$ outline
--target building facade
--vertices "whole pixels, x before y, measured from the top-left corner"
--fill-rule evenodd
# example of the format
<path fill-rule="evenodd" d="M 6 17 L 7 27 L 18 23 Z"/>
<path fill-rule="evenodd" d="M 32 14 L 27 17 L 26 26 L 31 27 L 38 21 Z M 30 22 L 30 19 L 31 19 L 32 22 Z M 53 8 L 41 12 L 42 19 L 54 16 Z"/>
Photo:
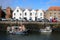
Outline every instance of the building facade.
<path fill-rule="evenodd" d="M 44 11 L 40 9 L 35 12 L 37 13 L 36 16 L 38 21 L 44 19 Z"/>
<path fill-rule="evenodd" d="M 35 21 L 36 10 L 35 12 L 35 10 L 31 10 L 30 13 L 30 20 Z"/>
<path fill-rule="evenodd" d="M 52 6 L 54 7 L 51 7 L 47 10 L 45 14 L 47 19 L 49 20 L 55 18 L 59 21 L 60 21 L 60 7 L 56 6 Z"/>
<path fill-rule="evenodd" d="M 30 13 L 29 9 L 25 9 L 23 12 L 23 17 L 25 20 L 29 20 L 30 18 Z"/>
<path fill-rule="evenodd" d="M 0 8 L 0 18 L 5 18 L 5 13 L 2 8 L 1 6 Z"/>
<path fill-rule="evenodd" d="M 10 7 L 7 7 L 6 9 L 6 13 L 5 18 L 7 19 L 12 18 L 12 11 Z"/>
<path fill-rule="evenodd" d="M 23 17 L 22 14 L 23 16 L 21 8 L 17 7 L 16 8 L 13 12 L 12 14 L 12 18 L 15 20 L 22 20 Z"/>
<path fill-rule="evenodd" d="M 2 8 L 0 6 L 0 19 L 2 16 Z"/>
<path fill-rule="evenodd" d="M 24 10 L 18 7 L 13 11 L 13 13 L 12 18 L 16 20 L 16 19 L 19 20 L 23 20 L 24 19 L 29 21 L 33 21 L 40 20 L 44 19 L 44 14 L 43 10 L 39 10 L 35 11 L 37 10 L 24 9 Z"/>

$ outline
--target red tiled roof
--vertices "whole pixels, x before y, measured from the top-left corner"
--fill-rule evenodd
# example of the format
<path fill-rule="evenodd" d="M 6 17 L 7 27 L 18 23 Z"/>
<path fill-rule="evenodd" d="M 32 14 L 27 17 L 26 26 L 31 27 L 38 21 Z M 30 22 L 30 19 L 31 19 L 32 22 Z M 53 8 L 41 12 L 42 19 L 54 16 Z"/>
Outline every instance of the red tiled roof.
<path fill-rule="evenodd" d="M 48 9 L 49 10 L 60 11 L 60 6 L 53 6 Z"/>

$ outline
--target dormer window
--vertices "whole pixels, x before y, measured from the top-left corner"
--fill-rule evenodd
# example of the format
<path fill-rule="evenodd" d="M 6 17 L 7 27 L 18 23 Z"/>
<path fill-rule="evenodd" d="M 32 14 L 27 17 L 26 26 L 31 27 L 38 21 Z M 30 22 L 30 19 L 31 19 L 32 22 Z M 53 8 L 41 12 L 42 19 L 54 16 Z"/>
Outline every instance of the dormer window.
<path fill-rule="evenodd" d="M 28 13 L 25 13 L 25 17 L 27 14 Z"/>
<path fill-rule="evenodd" d="M 20 14 L 21 16 L 21 13 Z"/>
<path fill-rule="evenodd" d="M 14 18 L 15 20 L 15 17 Z"/>
<path fill-rule="evenodd" d="M 14 14 L 15 16 L 15 13 Z"/>
<path fill-rule="evenodd" d="M 30 16 L 32 16 L 32 13 L 30 13 Z"/>
<path fill-rule="evenodd" d="M 16 11 L 19 12 L 19 10 Z"/>
<path fill-rule="evenodd" d="M 42 16 L 42 13 L 40 13 L 40 16 Z"/>
<path fill-rule="evenodd" d="M 21 19 L 21 17 L 18 18 Z"/>

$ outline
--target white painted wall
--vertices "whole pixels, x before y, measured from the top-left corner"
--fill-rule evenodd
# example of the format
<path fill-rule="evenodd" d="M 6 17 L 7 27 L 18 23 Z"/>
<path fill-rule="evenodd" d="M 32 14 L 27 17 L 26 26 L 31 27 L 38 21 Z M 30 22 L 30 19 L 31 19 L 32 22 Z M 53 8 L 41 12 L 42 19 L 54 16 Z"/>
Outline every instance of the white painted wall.
<path fill-rule="evenodd" d="M 32 15 L 29 17 L 32 17 L 32 20 L 35 21 L 35 17 L 36 11 L 35 10 L 31 10 Z"/>
<path fill-rule="evenodd" d="M 30 17 L 29 13 L 30 15 L 30 11 L 28 9 L 25 9 L 24 13 L 23 11 L 23 17 L 26 17 L 27 19 L 28 21 Z M 25 15 L 26 12 L 27 15 Z"/>
<path fill-rule="evenodd" d="M 16 17 L 15 18 L 15 19 L 22 20 L 18 17 L 24 18 L 22 16 L 22 10 L 18 7 L 16 7 L 16 8 L 13 12 L 12 18 Z M 19 12 L 17 12 L 18 9 Z M 15 12 L 15 16 L 14 14 Z M 20 14 L 21 14 L 21 15 L 20 16 Z"/>
<path fill-rule="evenodd" d="M 37 12 L 37 18 L 41 18 L 41 16 L 43 20 L 44 18 L 44 14 L 43 10 L 40 10 L 40 8 Z M 41 14 L 42 12 L 42 16 Z"/>
<path fill-rule="evenodd" d="M 28 21 L 29 20 L 31 16 L 32 18 L 32 20 L 35 21 L 35 17 L 37 16 L 37 20 L 39 18 L 40 20 L 41 16 L 43 20 L 44 18 L 44 12 L 40 9 L 37 11 L 33 10 L 29 11 L 30 10 L 26 9 L 23 11 L 18 7 L 15 7 L 17 8 L 13 11 L 12 16 L 13 19 L 15 17 L 15 19 L 22 20 L 22 19 L 26 17 Z M 19 12 L 17 12 L 18 9 Z M 27 15 L 25 15 L 26 12 Z M 32 13 L 32 15 L 29 14 Z M 43 13 L 42 14 L 42 15 L 39 14 Z M 15 15 L 14 14 L 15 12 Z M 36 13 L 37 13 L 37 14 L 36 15 Z M 20 16 L 20 14 L 21 14 L 21 15 Z M 21 19 L 20 18 L 21 16 Z"/>

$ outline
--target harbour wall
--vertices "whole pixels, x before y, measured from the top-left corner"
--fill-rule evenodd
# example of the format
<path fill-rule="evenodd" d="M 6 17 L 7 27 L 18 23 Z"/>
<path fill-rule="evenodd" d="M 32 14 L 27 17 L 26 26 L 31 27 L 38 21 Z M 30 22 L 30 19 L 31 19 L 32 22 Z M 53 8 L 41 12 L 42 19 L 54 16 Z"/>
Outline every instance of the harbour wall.
<path fill-rule="evenodd" d="M 52 29 L 54 29 L 54 27 L 56 32 L 57 30 L 55 29 L 59 29 L 58 31 L 60 31 L 60 27 L 60 22 L 26 22 L 14 21 L 0 21 L 0 30 L 5 31 L 7 30 L 5 29 L 9 26 L 20 26 L 22 24 L 27 28 L 25 29 L 29 29 L 33 31 L 36 31 L 47 26 L 51 26 Z"/>

